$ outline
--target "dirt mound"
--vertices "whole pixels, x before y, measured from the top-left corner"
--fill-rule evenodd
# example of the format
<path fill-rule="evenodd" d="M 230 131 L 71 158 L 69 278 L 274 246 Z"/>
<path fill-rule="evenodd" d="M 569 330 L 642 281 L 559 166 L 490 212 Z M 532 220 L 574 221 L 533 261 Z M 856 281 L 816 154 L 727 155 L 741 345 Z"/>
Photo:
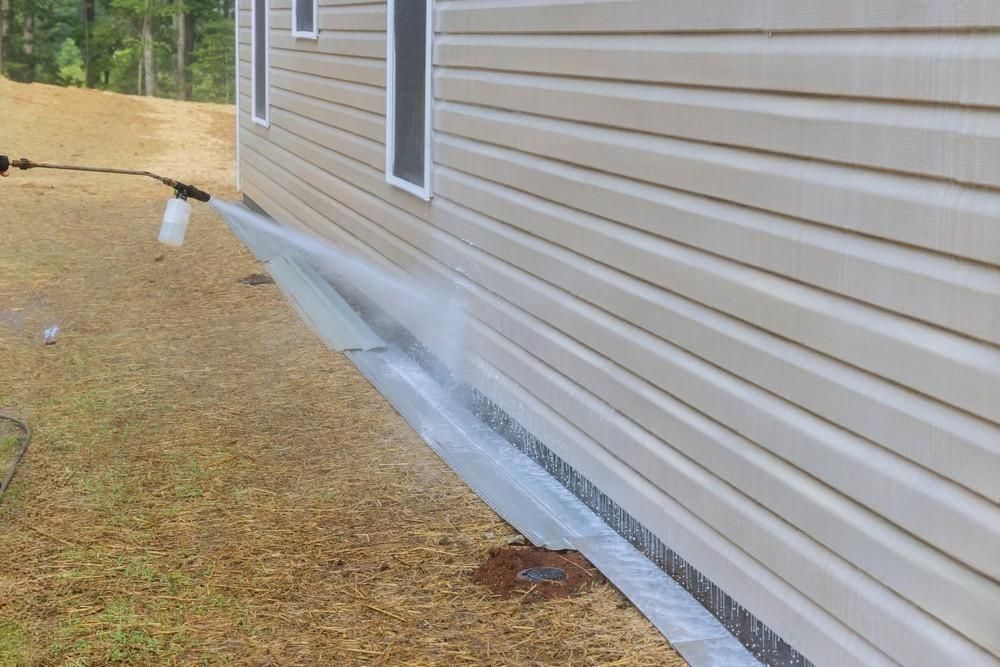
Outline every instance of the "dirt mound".
<path fill-rule="evenodd" d="M 604 578 L 596 568 L 578 552 L 568 551 L 552 551 L 541 548 L 510 546 L 492 549 L 489 558 L 472 574 L 473 581 L 488 588 L 502 598 L 509 598 L 519 594 L 525 602 L 575 596 L 594 584 L 603 582 Z"/>

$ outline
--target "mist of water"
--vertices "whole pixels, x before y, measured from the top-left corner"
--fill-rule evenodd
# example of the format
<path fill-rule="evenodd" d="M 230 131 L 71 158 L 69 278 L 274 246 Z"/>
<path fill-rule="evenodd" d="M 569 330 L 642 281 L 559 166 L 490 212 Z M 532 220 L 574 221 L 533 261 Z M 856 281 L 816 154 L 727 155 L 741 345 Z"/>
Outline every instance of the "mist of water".
<path fill-rule="evenodd" d="M 0 334 L 4 330 L 25 336 L 35 338 L 46 345 L 54 344 L 61 331 L 55 308 L 44 299 L 35 298 L 21 305 L 0 309 Z"/>
<path fill-rule="evenodd" d="M 427 346 L 456 374 L 463 358 L 466 315 L 460 290 L 456 287 L 449 289 L 433 288 L 396 269 L 369 261 L 361 256 L 315 235 L 279 225 L 239 204 L 213 198 L 210 203 L 218 213 L 232 223 L 237 223 L 267 236 L 279 244 L 302 255 L 313 268 L 324 275 L 335 275 L 347 281 L 351 287 L 362 292 L 393 318 L 406 327 Z"/>

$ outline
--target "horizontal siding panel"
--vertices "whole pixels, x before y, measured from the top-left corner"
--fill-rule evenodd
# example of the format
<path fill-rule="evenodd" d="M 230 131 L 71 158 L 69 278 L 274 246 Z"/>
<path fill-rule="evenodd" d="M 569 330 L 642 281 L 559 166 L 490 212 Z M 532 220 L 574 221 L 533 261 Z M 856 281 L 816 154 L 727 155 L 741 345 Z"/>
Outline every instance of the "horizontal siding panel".
<path fill-rule="evenodd" d="M 271 119 L 273 128 L 280 128 L 299 136 L 308 136 L 315 139 L 318 144 L 331 148 L 341 154 L 359 161 L 378 171 L 384 170 L 385 161 L 384 144 L 335 128 L 283 109 L 273 109 Z"/>
<path fill-rule="evenodd" d="M 654 294 L 639 281 L 616 279 L 617 286 L 595 286 L 592 298 L 581 284 L 580 293 L 606 310 L 627 318 L 621 307 L 636 295 L 650 294 L 646 303 L 636 308 L 637 313 L 650 313 L 633 321 L 685 349 L 819 415 L 829 419 L 996 501 L 1000 501 L 1000 427 L 933 401 L 818 354 L 669 293 Z M 640 266 L 663 266 L 655 251 L 657 241 L 626 233 L 614 223 L 583 219 L 545 202 L 530 203 L 483 181 L 477 181 L 447 168 L 440 170 L 436 185 L 440 193 L 519 229 L 613 267 L 615 257 L 650 257 L 649 262 L 631 262 L 625 270 L 632 273 Z M 470 161 L 480 165 L 487 163 L 474 153 L 469 154 Z M 588 272 L 594 275 L 611 270 L 595 266 Z M 450 153 L 439 150 L 438 154 L 448 164 Z M 671 282 L 652 278 L 670 290 Z"/>
<path fill-rule="evenodd" d="M 761 234 L 751 246 L 743 237 L 719 236 L 716 243 L 729 245 L 729 255 L 738 254 L 741 260 L 903 314 L 996 343 L 1000 341 L 1000 269 L 980 267 L 956 260 L 916 252 L 892 245 L 773 218 L 766 223 L 768 234 L 778 234 L 783 225 L 788 246 L 780 248 L 761 243 Z M 714 193 L 721 198 L 728 198 L 723 176 L 704 152 L 692 145 L 565 122 L 462 106 L 440 105 L 434 126 L 439 130 L 641 180 L 667 185 L 685 185 L 688 190 Z M 794 175 L 800 173 L 795 161 L 772 157 L 787 176 L 791 198 L 800 182 Z M 752 225 L 755 215 L 731 214 L 729 233 Z M 703 230 L 692 230 L 689 235 L 705 234 Z M 749 160 L 760 160 L 759 156 L 749 155 Z"/>
<path fill-rule="evenodd" d="M 630 326 L 623 334 L 611 318 L 587 306 L 582 314 L 565 321 L 562 330 L 628 367 L 628 357 L 620 358 L 617 350 L 630 350 L 644 359 L 644 366 L 632 368 L 665 388 L 688 392 L 687 402 L 760 443 L 767 445 L 812 474 L 886 514 L 916 534 L 925 536 L 933 543 L 942 544 L 984 571 L 991 572 L 998 566 L 985 556 L 1000 550 L 1000 513 L 989 503 L 963 493 L 892 456 L 870 451 L 870 447 L 842 432 L 822 424 L 805 413 L 796 416 L 788 404 L 738 382 L 675 349 L 667 349 L 654 338 Z M 627 292 L 622 295 L 586 277 L 596 271 L 592 268 L 573 271 L 572 263 L 560 258 L 556 251 L 539 252 L 522 245 L 510 252 L 520 254 L 520 260 L 529 266 L 542 267 L 541 257 L 548 257 L 553 270 L 562 273 L 566 287 L 575 287 L 586 293 L 608 292 L 610 301 L 628 300 Z M 451 220 L 450 232 L 470 242 L 485 246 L 491 235 L 482 233 L 472 214 L 464 216 L 464 222 L 440 210 L 434 221 Z M 298 137 L 281 137 L 281 144 L 311 164 L 322 165 L 322 151 L 316 151 Z M 329 183 L 313 181 L 312 185 L 327 192 L 338 191 L 338 199 L 358 210 L 365 200 L 354 201 L 354 193 Z M 546 303 L 533 312 L 553 323 L 563 322 L 563 316 Z M 528 296 L 529 285 L 512 286 L 503 295 L 515 302 Z M 904 498 L 890 491 L 915 478 L 920 480 Z M 495 292 L 503 276 L 493 274 L 487 283 Z M 284 155 L 262 147 L 270 159 L 280 161 Z M 306 165 L 284 165 L 294 173 L 310 168 Z M 467 270 L 483 274 L 486 269 L 481 262 Z M 449 259 L 448 266 L 458 266 L 462 258 Z M 659 416 L 654 408 L 647 417 L 653 419 Z M 955 532 L 925 533 L 929 529 Z M 617 408 L 628 413 L 630 407 L 622 405 Z"/>
<path fill-rule="evenodd" d="M 655 198 L 647 185 L 630 176 L 675 189 L 902 243 L 994 264 L 1000 262 L 1000 194 L 991 191 L 807 161 L 796 162 L 776 156 L 673 139 L 659 139 L 619 131 L 591 129 L 583 133 L 577 124 L 445 103 L 437 105 L 436 128 L 485 143 L 504 146 L 523 156 L 511 159 L 518 167 L 508 167 L 510 178 L 520 178 L 528 172 L 549 184 L 543 196 L 569 199 L 573 205 L 615 219 L 625 215 L 632 224 L 656 222 L 661 211 L 637 208 L 636 195 L 617 196 L 617 191 L 642 192 L 645 199 Z M 626 146 L 650 158 L 629 161 L 623 170 L 625 178 L 608 177 L 595 171 L 550 163 L 539 164 L 525 152 L 544 155 L 607 172 L 615 163 L 593 158 L 588 146 L 594 145 L 602 156 Z M 544 137 L 546 149 L 515 138 L 521 133 Z M 673 167 L 654 170 L 655 162 Z"/>
<path fill-rule="evenodd" d="M 318 77 L 362 84 L 383 88 L 385 84 L 385 67 L 383 61 L 341 56 L 332 56 L 325 54 L 303 53 L 278 49 L 271 49 L 270 60 L 272 67 L 305 74 L 311 74 Z"/>
<path fill-rule="evenodd" d="M 824 95 L 942 102 L 1000 107 L 1000 35 L 989 33 L 948 34 L 839 35 L 745 35 L 705 36 L 699 35 L 563 36 L 541 35 L 443 35 L 436 40 L 435 64 L 442 66 L 751 90 L 783 91 Z"/>
<path fill-rule="evenodd" d="M 806 98 L 798 96 L 698 89 L 474 71 L 438 69 L 435 87 L 437 99 L 511 110 L 681 138 L 903 172 L 992 187 L 1000 185 L 1000 111 L 979 109 L 897 104 L 884 102 Z"/>
<path fill-rule="evenodd" d="M 599 176 L 585 172 L 564 176 L 543 161 L 525 156 L 513 166 L 507 163 L 509 153 L 479 146 L 447 137 L 439 137 L 436 143 L 436 157 L 443 164 L 529 190 L 552 187 L 551 192 L 570 183 L 567 200 L 577 209 L 606 207 L 605 213 L 627 220 L 635 218 L 651 221 L 672 220 L 683 212 L 651 206 L 637 210 L 626 182 L 606 186 Z M 956 351 L 967 344 L 953 337 L 928 331 L 937 340 L 915 354 L 924 361 L 917 362 L 916 358 L 887 360 L 878 352 L 872 358 L 874 339 L 860 341 L 854 354 L 841 346 L 844 341 L 836 335 L 827 340 L 822 327 L 815 336 L 810 328 L 809 333 L 793 334 L 787 330 L 782 333 L 828 353 L 861 367 L 873 370 L 904 384 L 921 388 L 928 393 L 952 402 L 957 396 L 947 391 L 942 383 L 949 372 L 943 370 L 958 359 L 931 364 L 937 371 L 924 376 L 926 352 L 934 356 L 942 352 Z M 968 408 L 977 401 L 985 417 L 996 413 L 995 391 L 1000 365 L 996 349 L 978 347 L 981 351 L 960 364 L 976 373 L 982 373 L 982 384 L 967 396 L 972 402 L 960 403 Z M 739 299 L 733 312 L 765 328 L 774 328 L 776 311 L 765 308 L 756 316 Z M 619 242 L 616 237 L 620 232 L 616 229 L 585 245 L 575 245 L 583 253 L 611 261 L 603 251 L 607 244 Z M 686 293 L 682 287 L 686 281 L 660 275 L 661 267 L 653 265 L 647 278 L 697 300 L 697 291 Z M 896 324 L 899 320 L 886 320 L 878 336 L 901 325 L 900 340 L 913 333 L 910 344 L 924 336 L 913 332 L 912 323 Z M 961 388 L 970 378 L 958 368 L 953 368 L 950 385 Z M 565 243 L 583 242 L 584 231 L 578 229 L 565 236 Z M 732 301 L 708 300 L 709 304 L 724 311 Z M 689 216 L 694 230 L 711 220 Z M 543 235 L 555 228 L 551 220 L 547 225 L 535 227 Z M 897 345 L 890 342 L 883 351 L 891 356 Z M 634 244 L 638 252 L 655 239 Z M 632 271 L 635 265 L 630 262 L 627 266 Z"/>
<path fill-rule="evenodd" d="M 387 18 L 386 6 L 384 2 L 379 4 L 338 7 L 334 10 L 321 10 L 319 18 L 319 29 L 325 30 L 385 31 Z"/>
<path fill-rule="evenodd" d="M 376 2 L 360 2 L 357 0 L 319 0 L 318 5 L 321 7 L 341 7 L 349 4 L 351 7 L 344 8 L 344 11 L 361 10 L 367 6 L 372 7 L 372 11 L 377 11 L 380 6 L 384 8 L 385 4 L 385 0 L 379 0 Z M 292 0 L 269 0 L 270 5 L 276 9 L 290 9 Z M 251 0 L 238 0 L 240 10 L 249 12 L 251 5 Z"/>
<path fill-rule="evenodd" d="M 364 7 L 371 7 L 373 11 L 378 11 L 379 7 L 384 9 L 386 0 L 319 0 L 319 6 L 351 6 L 344 9 L 347 11 L 360 10 Z"/>
<path fill-rule="evenodd" d="M 1000 5 L 991 0 L 953 1 L 913 0 L 844 0 L 822 3 L 793 0 L 713 0 L 710 9 L 703 0 L 585 0 L 569 1 L 543 0 L 458 0 L 439 4 L 438 30 L 450 33 L 588 33 L 714 31 L 866 30 L 1000 27 Z"/>
<path fill-rule="evenodd" d="M 365 33 L 341 31 L 321 31 L 317 39 L 301 39 L 293 37 L 289 30 L 272 29 L 270 35 L 270 45 L 272 49 L 281 49 L 305 53 L 360 57 L 384 60 L 386 55 L 385 37 L 383 33 Z"/>
<path fill-rule="evenodd" d="M 325 7 L 321 5 L 318 22 L 320 31 L 369 32 L 373 33 L 385 31 L 386 26 L 386 14 L 385 7 L 368 6 L 350 7 Z M 276 29 L 291 30 L 291 17 L 290 4 L 289 0 L 284 0 L 280 8 L 272 1 L 270 27 Z"/>
<path fill-rule="evenodd" d="M 845 563 L 820 556 L 816 545 L 766 512 L 717 482 L 714 477 L 632 427 L 622 424 L 623 418 L 603 407 L 604 403 L 581 399 L 579 392 L 571 391 L 571 398 L 566 398 L 566 382 L 527 377 L 526 385 L 536 387 L 547 393 L 546 401 L 575 421 L 596 428 L 603 423 L 609 434 L 605 447 L 622 454 L 646 456 L 642 471 L 657 471 L 670 476 L 670 482 L 659 481 L 660 488 L 672 488 L 680 494 L 685 505 L 711 515 L 713 524 L 726 526 L 722 533 L 737 536 L 738 543 L 750 545 L 750 552 L 767 561 L 774 561 L 774 550 L 801 555 L 781 565 L 786 579 L 798 581 L 804 573 L 800 585 L 822 598 L 827 595 L 844 600 L 845 610 L 861 598 L 887 612 L 876 620 L 865 620 L 872 625 L 861 630 L 879 635 L 906 636 L 912 629 L 920 628 L 935 640 L 920 648 L 931 651 L 938 660 L 982 659 L 982 653 L 957 636 L 941 642 L 943 629 L 925 616 L 906 610 L 912 607 L 880 588 Z M 366 216 L 381 225 L 389 224 L 395 233 L 405 232 L 413 243 L 419 231 L 383 204 L 369 199 L 370 209 Z M 438 247 L 445 265 L 454 265 L 461 257 L 451 256 L 454 251 L 462 254 L 464 245 L 456 239 L 449 241 L 437 234 L 432 234 L 433 238 L 425 238 L 414 244 L 419 247 Z M 286 166 L 291 170 L 294 164 L 304 172 L 306 166 L 292 159 Z M 508 360 L 498 365 L 506 369 L 518 369 L 515 364 Z M 347 199 L 348 191 L 335 192 L 339 201 Z M 323 190 L 333 193 L 331 181 Z M 798 567 L 811 572 L 793 573 Z M 910 657 L 920 654 L 914 646 Z M 832 600 L 823 600 L 825 604 L 838 605 Z M 351 207 L 360 213 L 358 206 Z"/>
<path fill-rule="evenodd" d="M 321 12 L 328 11 L 338 13 L 342 13 L 348 16 L 358 15 L 364 13 L 378 12 L 381 8 L 384 14 L 385 0 L 379 0 L 378 2 L 353 0 L 318 0 L 318 5 L 320 8 Z M 285 10 L 290 9 L 293 0 L 268 0 L 272 9 Z M 380 29 L 384 30 L 385 26 L 384 23 Z"/>
<path fill-rule="evenodd" d="M 371 86 L 273 68 L 271 72 L 271 86 L 337 104 L 384 116 L 385 108 L 385 94 L 384 89 Z"/>
<path fill-rule="evenodd" d="M 298 115 L 324 124 L 336 129 L 342 129 L 379 143 L 384 143 L 385 134 L 384 117 L 372 113 L 287 91 L 277 88 L 271 88 L 271 102 L 273 106 Z"/>

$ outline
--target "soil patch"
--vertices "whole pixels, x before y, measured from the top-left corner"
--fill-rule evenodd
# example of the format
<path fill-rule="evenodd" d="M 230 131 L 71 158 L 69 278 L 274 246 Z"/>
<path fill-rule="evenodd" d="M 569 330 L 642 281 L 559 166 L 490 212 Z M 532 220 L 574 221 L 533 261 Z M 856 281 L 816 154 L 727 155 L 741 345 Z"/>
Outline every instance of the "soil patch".
<path fill-rule="evenodd" d="M 528 602 L 575 596 L 597 583 L 605 581 L 603 576 L 581 553 L 570 551 L 551 551 L 543 548 L 507 546 L 491 549 L 489 558 L 472 574 L 473 581 L 488 588 L 502 598 L 520 596 L 524 602 Z M 542 568 L 554 568 L 565 573 L 564 577 L 551 579 L 538 577 L 538 573 L 551 574 Z"/>
<path fill-rule="evenodd" d="M 241 284 L 250 286 L 269 285 L 276 283 L 271 276 L 260 273 L 253 273 L 239 280 Z"/>

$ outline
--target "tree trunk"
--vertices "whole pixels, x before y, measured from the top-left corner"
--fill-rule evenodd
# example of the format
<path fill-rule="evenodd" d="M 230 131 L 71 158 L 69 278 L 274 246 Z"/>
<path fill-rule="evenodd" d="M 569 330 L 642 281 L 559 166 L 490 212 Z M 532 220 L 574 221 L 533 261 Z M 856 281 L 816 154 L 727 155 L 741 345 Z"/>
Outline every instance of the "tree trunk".
<path fill-rule="evenodd" d="M 23 28 L 22 35 L 23 53 L 26 67 L 24 79 L 27 82 L 33 82 L 35 77 L 35 62 L 34 47 L 35 27 L 34 4 L 33 0 L 26 0 L 24 4 Z"/>
<path fill-rule="evenodd" d="M 96 18 L 96 9 L 95 0 L 83 0 L 84 46 L 83 50 L 85 69 L 85 87 L 90 88 L 95 87 L 95 73 L 92 66 L 92 28 Z"/>
<path fill-rule="evenodd" d="M 178 100 L 188 100 L 187 77 L 187 59 L 188 43 L 187 32 L 188 22 L 184 7 L 184 0 L 175 0 L 176 13 L 174 15 L 174 24 L 176 32 L 176 58 L 175 62 L 176 96 Z"/>
<path fill-rule="evenodd" d="M 192 88 L 193 84 L 190 69 L 195 42 L 196 32 L 195 15 L 191 13 L 184 14 L 185 26 L 185 63 L 186 67 L 185 86 L 185 99 L 189 100 L 193 98 L 193 92 Z"/>
<path fill-rule="evenodd" d="M 0 0 L 0 76 L 2 76 L 6 57 L 7 48 L 8 21 L 10 0 Z"/>
<path fill-rule="evenodd" d="M 156 96 L 156 69 L 153 33 L 153 28 L 152 3 L 147 1 L 146 10 L 143 21 L 142 38 L 142 59 L 144 66 L 145 96 Z"/>

